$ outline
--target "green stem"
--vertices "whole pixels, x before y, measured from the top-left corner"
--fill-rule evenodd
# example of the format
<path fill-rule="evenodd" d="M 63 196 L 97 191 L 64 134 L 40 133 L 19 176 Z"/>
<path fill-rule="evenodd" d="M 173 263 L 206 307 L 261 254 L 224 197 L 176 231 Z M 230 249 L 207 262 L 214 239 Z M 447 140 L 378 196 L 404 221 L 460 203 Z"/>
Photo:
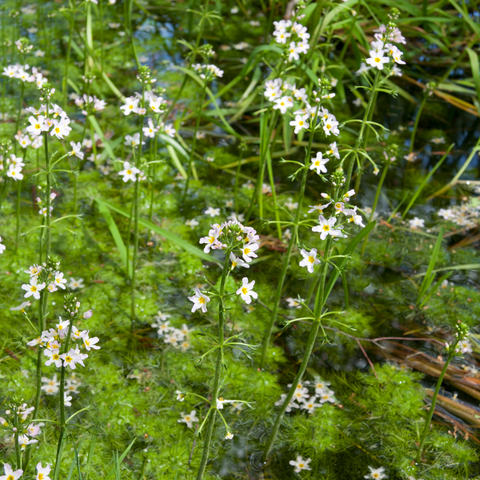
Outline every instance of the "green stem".
<path fill-rule="evenodd" d="M 21 192 L 22 180 L 18 180 L 17 183 L 17 189 L 16 210 L 16 229 L 15 250 L 17 253 L 19 243 L 20 223 L 20 208 Z"/>
<path fill-rule="evenodd" d="M 276 320 L 278 312 L 280 300 L 282 295 L 283 287 L 287 271 L 289 266 L 291 254 L 297 238 L 303 200 L 306 186 L 306 182 L 309 170 L 308 165 L 310 162 L 310 158 L 312 145 L 318 113 L 320 106 L 320 102 L 317 107 L 314 119 L 312 123 L 312 130 L 309 139 L 305 160 L 305 165 L 303 169 L 301 184 L 298 199 L 298 205 L 294 220 L 292 236 L 291 236 L 286 254 L 284 255 L 281 273 L 277 285 L 272 312 L 272 315 L 265 331 L 260 362 L 260 368 L 264 370 L 270 340 Z"/>
<path fill-rule="evenodd" d="M 210 416 L 203 447 L 203 451 L 199 469 L 197 473 L 196 480 L 202 480 L 208 460 L 210 447 L 216 418 L 216 401 L 219 395 L 220 388 L 221 374 L 223 366 L 223 360 L 224 354 L 223 350 L 224 342 L 225 309 L 224 298 L 226 281 L 230 271 L 230 249 L 226 249 L 225 258 L 223 268 L 219 293 L 219 320 L 218 343 L 219 347 L 216 362 L 210 409 L 214 409 Z"/>
<path fill-rule="evenodd" d="M 376 98 L 376 91 L 378 83 L 380 76 L 380 72 L 381 71 L 377 70 L 372 88 L 372 90 L 367 108 L 366 108 L 362 122 L 360 131 L 355 144 L 354 151 L 356 155 L 360 146 L 362 145 L 363 141 L 363 136 L 367 122 L 375 100 Z M 353 168 L 355 161 L 355 157 L 352 156 L 352 159 L 348 167 L 345 185 L 346 189 L 348 190 L 352 176 Z"/>
<path fill-rule="evenodd" d="M 325 261 L 322 266 L 319 284 L 315 301 L 314 316 L 315 318 L 311 326 L 307 342 L 303 359 L 299 369 L 290 389 L 278 413 L 271 433 L 264 452 L 263 458 L 264 462 L 268 457 L 275 442 L 281 424 L 283 420 L 283 416 L 295 392 L 297 386 L 301 381 L 307 367 L 314 347 L 318 332 L 321 326 L 321 314 L 325 303 L 324 292 L 328 267 L 327 261 L 332 241 L 332 238 L 329 236 L 326 244 L 324 257 Z"/>
<path fill-rule="evenodd" d="M 419 123 L 420 118 L 425 105 L 427 100 L 428 94 L 425 94 L 418 111 L 416 117 L 413 129 L 411 136 L 410 143 L 409 153 L 412 153 L 414 148 L 414 142 Z"/>
<path fill-rule="evenodd" d="M 455 349 L 458 343 L 458 341 L 453 345 L 445 363 L 437 383 L 432 399 L 430 409 L 425 422 L 425 427 L 421 439 L 416 459 L 417 463 L 421 461 L 422 456 L 424 447 L 429 430 L 431 422 L 435 408 L 437 397 L 443 381 L 443 379 L 447 371 L 449 364 L 453 357 L 455 353 Z"/>
<path fill-rule="evenodd" d="M 203 106 L 203 104 L 205 97 L 207 85 L 205 81 L 203 86 L 202 91 L 199 111 L 198 111 L 192 143 L 187 170 L 187 178 L 185 184 L 183 196 L 183 200 L 184 202 L 187 194 L 192 166 L 192 164 L 196 146 L 197 134 L 199 128 Z"/>
<path fill-rule="evenodd" d="M 389 165 L 390 164 L 386 163 L 382 172 L 377 188 L 371 213 L 368 222 L 372 221 L 377 207 L 381 191 L 389 166 Z M 368 234 L 364 239 L 362 247 L 361 254 L 362 255 L 363 255 L 365 251 L 367 243 L 368 238 Z"/>
<path fill-rule="evenodd" d="M 64 109 L 67 105 L 67 84 L 69 67 L 71 51 L 73 31 L 74 29 L 75 20 L 76 4 L 76 0 L 72 0 L 72 10 L 70 13 L 69 32 L 69 36 L 65 64 L 64 77 L 62 83 L 62 87 Z"/>
<path fill-rule="evenodd" d="M 59 396 L 60 394 L 60 431 L 58 443 L 54 475 L 54 480 L 58 480 L 60 472 L 62 454 L 63 452 L 64 442 L 66 435 L 65 408 L 65 370 L 66 368 L 62 362 L 61 370 L 60 389 Z M 63 353 L 68 353 L 73 323 L 75 316 L 70 319 L 70 321 L 62 350 L 63 350 Z"/>

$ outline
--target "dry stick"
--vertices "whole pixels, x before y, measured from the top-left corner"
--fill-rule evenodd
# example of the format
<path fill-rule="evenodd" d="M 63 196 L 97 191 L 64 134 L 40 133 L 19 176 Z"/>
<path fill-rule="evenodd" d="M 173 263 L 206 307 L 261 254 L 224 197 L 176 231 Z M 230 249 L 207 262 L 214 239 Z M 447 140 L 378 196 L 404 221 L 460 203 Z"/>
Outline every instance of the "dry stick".
<path fill-rule="evenodd" d="M 373 364 L 369 358 L 361 343 L 359 339 L 357 339 L 357 343 L 362 352 L 370 366 L 377 380 L 379 380 L 375 369 Z"/>

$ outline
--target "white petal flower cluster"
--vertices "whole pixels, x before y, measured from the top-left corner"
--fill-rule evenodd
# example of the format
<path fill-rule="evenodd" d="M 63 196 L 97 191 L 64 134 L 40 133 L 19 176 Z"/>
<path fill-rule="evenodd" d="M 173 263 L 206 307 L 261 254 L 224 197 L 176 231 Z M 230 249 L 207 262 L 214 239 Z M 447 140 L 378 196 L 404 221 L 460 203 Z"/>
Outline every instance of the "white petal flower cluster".
<path fill-rule="evenodd" d="M 48 81 L 45 77 L 37 68 L 33 67 L 30 73 L 28 72 L 30 69 L 29 65 L 24 65 L 17 64 L 4 67 L 3 75 L 12 78 L 18 79 L 24 82 L 30 83 L 34 83 L 38 86 L 36 87 L 40 87 Z"/>
<path fill-rule="evenodd" d="M 22 285 L 22 289 L 25 290 L 25 298 L 32 296 L 36 299 L 40 299 L 40 292 L 46 287 L 51 294 L 59 289 L 65 290 L 67 281 L 64 277 L 63 273 L 59 271 L 55 271 L 49 272 L 46 278 L 46 281 L 40 282 L 39 278 L 42 271 L 44 271 L 45 265 L 33 265 L 31 266 L 24 272 L 30 274 L 30 283 Z"/>
<path fill-rule="evenodd" d="M 107 104 L 107 102 L 103 100 L 98 99 L 95 95 L 89 95 L 85 94 L 82 96 L 78 97 L 74 100 L 76 105 L 80 108 L 82 108 L 82 113 L 85 115 L 96 113 L 104 110 Z"/>
<path fill-rule="evenodd" d="M 290 412 L 294 409 L 306 410 L 310 414 L 314 413 L 315 409 L 321 407 L 325 402 L 334 403 L 337 401 L 335 397 L 334 391 L 329 388 L 331 382 L 327 382 L 317 377 L 313 382 L 309 381 L 305 381 L 297 385 L 295 392 L 285 412 Z M 287 394 L 282 394 L 280 400 L 275 403 L 276 406 L 282 406 Z M 309 392 L 314 390 L 314 394 Z"/>
<path fill-rule="evenodd" d="M 39 135 L 40 136 L 34 135 L 29 135 L 26 129 L 25 130 L 16 134 L 15 137 L 21 147 L 25 149 L 30 146 L 35 149 L 43 147 L 43 137 Z"/>
<path fill-rule="evenodd" d="M 185 351 L 190 347 L 189 334 L 192 330 L 184 323 L 180 329 L 170 325 L 170 319 L 171 315 L 158 312 L 158 314 L 154 317 L 155 321 L 151 326 L 157 330 L 158 335 L 164 339 L 164 342 L 178 349 Z"/>
<path fill-rule="evenodd" d="M 15 181 L 23 179 L 23 175 L 22 170 L 25 165 L 22 158 L 18 157 L 13 154 L 8 155 L 0 155 L 0 172 L 6 172 L 6 176 L 14 180 Z"/>
<path fill-rule="evenodd" d="M 303 470 L 311 470 L 310 466 L 309 468 L 309 463 L 311 462 L 311 458 L 305 459 L 304 460 L 302 456 L 298 456 L 297 455 L 296 460 L 290 460 L 289 464 L 295 467 L 294 471 L 297 473 L 301 472 Z"/>
<path fill-rule="evenodd" d="M 101 347 L 96 344 L 100 341 L 98 337 L 90 337 L 88 330 L 80 331 L 74 325 L 70 325 L 70 320 L 63 320 L 59 316 L 59 322 L 56 327 L 43 331 L 41 335 L 27 343 L 28 346 L 37 346 L 44 347 L 44 355 L 48 358 L 45 363 L 46 367 L 53 363 L 57 368 L 64 367 L 68 367 L 73 370 L 77 364 L 84 366 L 83 360 L 90 356 L 86 353 L 81 353 L 83 348 L 87 351 L 100 349 Z M 66 341 L 70 329 L 70 340 L 75 341 L 81 341 L 80 345 L 75 345 L 75 348 L 70 348 L 62 353 L 62 346 Z M 92 315 L 88 312 L 83 317 L 88 318 Z"/>
<path fill-rule="evenodd" d="M 44 132 L 49 132 L 51 136 L 56 136 L 60 141 L 71 133 L 70 120 L 65 111 L 55 104 L 52 103 L 47 113 L 47 105 L 42 105 L 38 110 L 33 107 L 28 107 L 26 110 L 32 114 L 28 120 L 31 124 L 25 130 L 32 136 L 39 136 Z"/>
<path fill-rule="evenodd" d="M 217 77 L 219 78 L 223 77 L 224 71 L 212 64 L 193 64 L 192 67 L 199 75 L 203 80 L 210 81 Z"/>
<path fill-rule="evenodd" d="M 383 70 L 385 64 L 392 62 L 392 69 L 397 68 L 397 65 L 404 65 L 406 62 L 402 60 L 403 52 L 393 43 L 401 43 L 405 44 L 406 42 L 399 29 L 396 27 L 381 25 L 374 35 L 375 40 L 371 42 L 371 49 L 369 52 L 370 57 L 365 62 L 372 68 L 376 68 L 379 70 Z M 360 73 L 364 72 L 368 69 L 365 65 Z M 393 73 L 398 75 L 398 71 Z"/>
<path fill-rule="evenodd" d="M 461 228 L 471 229 L 477 227 L 480 219 L 480 205 L 475 198 L 475 200 L 461 205 L 457 205 L 447 208 L 438 209 L 438 215 L 447 221 L 451 221 Z"/>
<path fill-rule="evenodd" d="M 279 44 L 285 45 L 286 51 L 288 55 L 288 61 L 295 61 L 300 59 L 300 54 L 306 54 L 310 47 L 308 40 L 310 37 L 307 27 L 297 22 L 293 22 L 290 20 L 282 20 L 274 22 L 275 29 L 273 33 L 276 42 Z"/>

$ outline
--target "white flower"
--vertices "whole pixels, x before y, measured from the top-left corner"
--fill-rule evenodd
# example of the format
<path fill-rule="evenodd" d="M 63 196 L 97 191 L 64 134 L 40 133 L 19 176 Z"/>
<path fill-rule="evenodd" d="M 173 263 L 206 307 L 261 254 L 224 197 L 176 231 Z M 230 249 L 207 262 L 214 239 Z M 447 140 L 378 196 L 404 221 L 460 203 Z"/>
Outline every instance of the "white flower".
<path fill-rule="evenodd" d="M 244 261 L 240 258 L 236 257 L 233 253 L 230 253 L 230 257 L 229 257 L 232 263 L 232 267 L 230 268 L 234 269 L 236 266 L 240 266 L 246 268 L 250 268 L 250 266 Z"/>
<path fill-rule="evenodd" d="M 221 232 L 220 225 L 216 224 L 211 226 L 214 227 L 210 230 L 208 236 L 202 237 L 199 241 L 200 244 L 206 244 L 204 248 L 204 253 L 209 253 L 211 248 L 216 248 L 221 247 L 222 244 L 217 240 Z"/>
<path fill-rule="evenodd" d="M 81 152 L 81 146 L 80 142 L 76 143 L 72 141 L 70 143 L 72 149 L 69 153 L 70 157 L 74 155 L 83 160 L 84 156 L 84 153 Z"/>
<path fill-rule="evenodd" d="M 27 298 L 31 296 L 32 296 L 36 299 L 40 299 L 40 291 L 44 289 L 45 287 L 45 283 L 38 284 L 37 277 L 33 276 L 30 280 L 30 284 L 24 284 L 22 285 L 22 289 L 26 291 L 25 296 L 23 297 Z"/>
<path fill-rule="evenodd" d="M 21 172 L 22 171 L 22 167 L 20 165 L 10 164 L 7 172 L 7 176 L 14 179 L 15 181 L 20 180 L 22 180 L 24 176 Z"/>
<path fill-rule="evenodd" d="M 151 118 L 148 118 L 148 126 L 143 128 L 144 135 L 147 137 L 154 138 L 155 134 L 158 132 L 159 128 L 160 127 L 155 127 Z"/>
<path fill-rule="evenodd" d="M 414 219 L 410 220 L 409 221 L 410 226 L 412 229 L 423 228 L 425 227 L 425 221 L 424 219 L 420 219 L 416 217 Z"/>
<path fill-rule="evenodd" d="M 329 149 L 326 153 L 329 155 L 333 155 L 334 156 L 338 159 L 340 159 L 340 157 L 337 146 L 336 142 L 333 142 L 333 143 L 329 145 Z"/>
<path fill-rule="evenodd" d="M 220 208 L 216 208 L 210 207 L 206 209 L 204 213 L 207 215 L 209 215 L 211 217 L 219 216 L 220 214 Z"/>
<path fill-rule="evenodd" d="M 244 277 L 242 280 L 242 287 L 239 288 L 236 292 L 236 294 L 241 296 L 241 298 L 248 304 L 252 303 L 251 302 L 251 297 L 252 297 L 257 300 L 258 296 L 259 295 L 255 292 L 253 290 L 255 284 L 255 280 L 249 283 L 248 277 Z"/>
<path fill-rule="evenodd" d="M 389 477 L 385 474 L 385 468 L 383 467 L 377 468 L 379 469 L 374 469 L 373 467 L 369 466 L 370 473 L 369 474 L 364 476 L 366 479 L 381 480 Z"/>
<path fill-rule="evenodd" d="M 194 312 L 199 309 L 201 309 L 203 313 L 207 313 L 207 308 L 206 304 L 210 301 L 209 297 L 201 293 L 200 289 L 197 287 L 195 287 L 195 295 L 187 298 L 194 304 L 192 307 L 191 311 Z"/>
<path fill-rule="evenodd" d="M 259 247 L 260 246 L 256 243 L 248 243 L 241 251 L 244 259 L 247 263 L 251 262 L 253 257 L 257 258 L 259 256 L 255 254 L 256 249 L 257 251 Z"/>
<path fill-rule="evenodd" d="M 175 393 L 177 394 L 176 400 L 180 402 L 183 402 L 185 399 L 185 395 L 178 390 L 177 389 Z"/>
<path fill-rule="evenodd" d="M 39 462 L 36 467 L 37 472 L 36 479 L 37 480 L 51 480 L 49 476 L 51 469 L 50 465 L 47 464 L 47 466 L 43 467 L 41 462 Z"/>
<path fill-rule="evenodd" d="M 233 439 L 234 435 L 230 432 L 228 432 L 224 438 L 228 440 L 229 440 Z"/>
<path fill-rule="evenodd" d="M 297 456 L 296 460 L 291 460 L 289 463 L 290 465 L 295 466 L 295 470 L 293 470 L 297 473 L 303 470 L 311 470 L 311 469 L 308 465 L 311 461 L 311 459 L 308 459 L 304 460 L 301 456 Z"/>
<path fill-rule="evenodd" d="M 67 282 L 67 280 L 63 278 L 64 273 L 58 272 L 55 275 L 55 285 L 65 290 L 66 286 L 65 285 Z"/>
<path fill-rule="evenodd" d="M 334 115 L 330 114 L 329 114 L 327 118 L 324 122 L 323 128 L 326 135 L 329 136 L 333 133 L 334 135 L 338 136 L 340 132 L 338 128 L 339 123 L 336 119 Z"/>
<path fill-rule="evenodd" d="M 327 388 L 324 388 L 323 390 L 319 392 L 319 399 L 322 404 L 326 402 L 333 403 L 335 403 L 336 400 L 333 391 Z"/>
<path fill-rule="evenodd" d="M 49 126 L 45 123 L 45 119 L 42 115 L 37 118 L 33 117 L 35 116 L 30 116 L 28 120 L 29 120 L 30 124 L 32 124 L 25 129 L 31 134 L 36 136 L 40 135 L 43 131 L 48 131 Z"/>
<path fill-rule="evenodd" d="M 69 397 L 67 392 L 64 392 L 64 405 L 67 406 L 71 406 L 71 402 L 72 398 L 70 395 Z M 42 478 L 43 480 L 43 477 L 39 477 Z"/>
<path fill-rule="evenodd" d="M 63 361 L 63 367 L 69 367 L 75 370 L 77 362 L 84 367 L 83 359 L 87 358 L 89 354 L 81 354 L 78 349 L 70 349 L 68 353 L 65 353 L 59 356 Z"/>
<path fill-rule="evenodd" d="M 319 217 L 319 225 L 312 228 L 312 231 L 321 233 L 320 237 L 322 241 L 329 235 L 334 236 L 342 236 L 342 232 L 333 228 L 337 220 L 335 217 L 331 217 L 331 218 L 327 220 L 321 214 Z"/>
<path fill-rule="evenodd" d="M 126 135 L 124 145 L 129 146 L 133 147 L 131 148 L 136 148 L 140 143 L 140 135 L 139 133 L 135 133 L 133 136 L 129 135 Z M 142 141 L 142 145 L 146 143 Z"/>
<path fill-rule="evenodd" d="M 306 266 L 309 273 L 313 273 L 314 269 L 314 266 L 320 264 L 320 260 L 316 258 L 318 253 L 314 247 L 309 253 L 305 250 L 303 249 L 302 248 L 300 252 L 304 259 L 300 261 L 299 264 L 302 268 Z"/>
<path fill-rule="evenodd" d="M 164 126 L 164 132 L 169 136 L 173 138 L 175 136 L 176 130 L 174 129 L 172 124 L 168 124 Z"/>
<path fill-rule="evenodd" d="M 84 287 L 84 283 L 83 285 L 84 280 L 81 278 L 80 278 L 77 280 L 76 280 L 72 277 L 69 282 L 68 287 L 69 289 L 74 290 L 79 289 Z"/>
<path fill-rule="evenodd" d="M 316 170 L 317 174 L 320 175 L 320 172 L 327 173 L 327 168 L 326 170 L 325 164 L 330 160 L 327 158 L 324 159 L 321 152 L 318 152 L 316 156 L 317 157 L 312 158 L 311 161 L 312 163 L 310 167 L 310 170 Z"/>
<path fill-rule="evenodd" d="M 180 423 L 184 423 L 186 424 L 188 428 L 193 428 L 193 424 L 194 422 L 198 422 L 198 418 L 196 416 L 196 410 L 192 410 L 189 414 L 184 414 L 183 412 L 181 413 L 182 419 L 181 419 L 176 422 Z"/>
<path fill-rule="evenodd" d="M 126 116 L 130 115 L 131 112 L 137 113 L 138 109 L 138 104 L 140 99 L 137 97 L 127 97 L 125 100 L 126 104 L 120 107 L 120 108 Z"/>
<path fill-rule="evenodd" d="M 318 408 L 322 406 L 322 404 L 316 403 L 315 404 L 316 397 L 314 396 L 309 399 L 301 401 L 300 408 L 308 411 L 308 413 L 312 414 L 316 408 Z"/>
<path fill-rule="evenodd" d="M 369 52 L 370 56 L 366 61 L 367 64 L 378 69 L 379 70 L 383 70 L 384 66 L 384 64 L 389 63 L 389 58 L 384 56 L 385 52 L 382 48 L 377 50 L 372 50 Z"/>
<path fill-rule="evenodd" d="M 307 213 L 311 213 L 315 211 L 322 211 L 329 206 L 331 202 L 330 202 L 326 204 L 325 204 L 309 205 L 310 209 Z"/>
<path fill-rule="evenodd" d="M 344 194 L 343 198 L 345 202 L 349 202 L 351 196 L 355 195 L 355 191 L 356 190 L 352 189 L 350 190 Z"/>
<path fill-rule="evenodd" d="M 123 176 L 122 180 L 125 182 L 131 180 L 135 182 L 136 180 L 136 175 L 141 172 L 140 171 L 139 169 L 134 166 L 131 166 L 129 162 L 124 162 L 124 170 L 120 171 L 119 175 Z"/>
<path fill-rule="evenodd" d="M 62 365 L 62 360 L 59 353 L 59 348 L 51 349 L 46 348 L 44 351 L 44 355 L 51 358 L 45 362 L 46 367 L 54 363 L 57 368 L 60 368 Z"/>
<path fill-rule="evenodd" d="M 354 209 L 344 209 L 343 212 L 348 217 L 348 221 L 360 226 L 363 228 L 365 225 L 363 224 L 361 215 L 358 215 L 356 212 L 357 207 L 355 205 Z"/>
<path fill-rule="evenodd" d="M 53 127 L 50 133 L 51 137 L 55 135 L 58 139 L 62 139 L 65 137 L 63 136 L 68 136 L 72 129 L 69 126 L 70 120 L 66 117 L 61 117 L 60 121 L 56 120 L 53 120 Z"/>
<path fill-rule="evenodd" d="M 276 102 L 275 103 L 273 107 L 274 111 L 275 110 L 279 109 L 282 114 L 286 113 L 287 109 L 293 106 L 293 102 L 291 98 L 287 96 L 284 96 L 274 101 Z"/>
<path fill-rule="evenodd" d="M 294 120 L 290 121 L 290 125 L 295 127 L 294 133 L 297 134 L 303 129 L 307 129 L 309 128 L 309 124 L 305 120 L 304 116 L 300 115 L 296 115 Z"/>
<path fill-rule="evenodd" d="M 192 229 L 199 225 L 199 222 L 195 219 L 190 219 L 192 220 L 188 220 L 184 223 Z"/>
<path fill-rule="evenodd" d="M 99 341 L 99 338 L 97 337 L 90 338 L 89 335 L 89 331 L 83 331 L 81 334 L 82 340 L 83 338 L 84 345 L 87 351 L 89 351 L 92 349 L 97 350 L 101 348 L 100 346 L 96 345 Z"/>
<path fill-rule="evenodd" d="M 0 480 L 16 480 L 22 476 L 23 474 L 23 470 L 19 469 L 20 470 L 13 471 L 10 465 L 11 464 L 5 463 L 4 466 L 4 470 L 5 474 L 4 476 L 0 476 Z"/>
<path fill-rule="evenodd" d="M 295 42 L 291 42 L 288 51 L 289 56 L 288 59 L 290 61 L 295 60 L 299 60 L 299 54 L 300 50 L 297 47 Z"/>

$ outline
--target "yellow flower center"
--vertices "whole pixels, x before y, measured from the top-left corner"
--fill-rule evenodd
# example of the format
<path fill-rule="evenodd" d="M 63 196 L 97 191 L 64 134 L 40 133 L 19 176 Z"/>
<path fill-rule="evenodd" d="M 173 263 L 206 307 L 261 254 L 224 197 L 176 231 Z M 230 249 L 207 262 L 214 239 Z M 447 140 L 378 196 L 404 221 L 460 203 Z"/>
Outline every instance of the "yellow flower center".
<path fill-rule="evenodd" d="M 41 127 L 40 124 L 36 123 L 38 124 L 35 124 L 35 128 L 38 129 L 42 128 Z"/>
<path fill-rule="evenodd" d="M 59 359 L 59 355 L 57 354 L 53 354 L 52 356 L 53 360 L 57 360 Z"/>
<path fill-rule="evenodd" d="M 324 231 L 328 231 L 330 230 L 330 226 L 328 225 L 324 225 L 323 228 Z"/>
<path fill-rule="evenodd" d="M 308 260 L 310 263 L 314 263 L 315 259 L 313 256 L 310 256 L 309 255 Z"/>
<path fill-rule="evenodd" d="M 59 127 L 56 127 L 55 130 L 56 133 L 59 133 L 60 131 Z"/>
<path fill-rule="evenodd" d="M 299 123 L 299 126 L 303 126 L 304 122 L 303 121 L 299 121 L 298 125 Z"/>
<path fill-rule="evenodd" d="M 375 60 L 376 63 L 379 63 L 380 62 L 380 58 L 376 57 Z"/>
<path fill-rule="evenodd" d="M 132 170 L 127 170 L 127 174 L 130 175 L 132 174 Z"/>
<path fill-rule="evenodd" d="M 65 359 L 66 362 L 69 363 L 73 360 L 72 357 L 68 356 L 66 356 Z"/>
<path fill-rule="evenodd" d="M 31 286 L 31 290 L 32 292 L 36 292 L 37 291 L 37 287 L 35 286 Z"/>
<path fill-rule="evenodd" d="M 242 288 L 242 292 L 245 296 L 248 292 L 248 289 L 245 287 Z"/>
<path fill-rule="evenodd" d="M 201 304 L 205 304 L 205 299 L 204 297 L 200 297 L 198 300 L 199 303 Z"/>

